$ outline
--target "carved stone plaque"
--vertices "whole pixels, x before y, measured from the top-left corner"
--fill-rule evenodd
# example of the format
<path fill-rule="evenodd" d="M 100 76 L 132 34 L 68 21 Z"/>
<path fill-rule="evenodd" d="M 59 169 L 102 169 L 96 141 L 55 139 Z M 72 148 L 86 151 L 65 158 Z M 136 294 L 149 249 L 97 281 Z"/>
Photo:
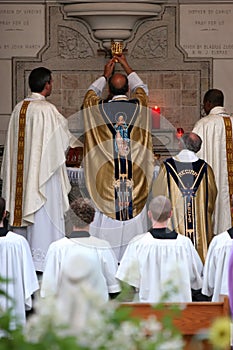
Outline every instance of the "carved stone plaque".
<path fill-rule="evenodd" d="M 45 24 L 45 9 L 43 5 L 36 5 L 30 4 L 26 5 L 16 4 L 12 5 L 0 4 L 0 58 L 10 58 L 15 56 L 19 57 L 30 56 L 36 56 L 37 52 L 45 45 L 45 36 L 44 32 Z"/>
<path fill-rule="evenodd" d="M 187 53 L 189 57 L 202 57 L 225 58 L 233 58 L 233 28 L 232 24 L 233 8 L 233 4 L 199 4 L 195 5 L 180 5 L 180 45 Z"/>

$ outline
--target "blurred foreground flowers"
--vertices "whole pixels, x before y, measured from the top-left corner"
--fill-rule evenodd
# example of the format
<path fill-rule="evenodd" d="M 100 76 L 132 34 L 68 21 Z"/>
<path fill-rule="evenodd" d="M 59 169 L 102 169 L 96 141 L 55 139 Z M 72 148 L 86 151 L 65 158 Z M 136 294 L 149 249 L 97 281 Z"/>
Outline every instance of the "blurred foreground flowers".
<path fill-rule="evenodd" d="M 222 350 L 229 349 L 230 340 L 231 336 L 231 325 L 230 318 L 226 317 L 220 317 L 222 318 L 218 318 L 213 322 L 212 326 L 209 331 L 209 340 L 213 345 L 216 350 Z"/>
<path fill-rule="evenodd" d="M 25 330 L 19 326 L 15 329 L 11 329 L 12 319 L 10 311 L 6 312 L 0 311 L 0 350 L 101 350 L 182 350 L 185 346 L 181 335 L 173 325 L 173 314 L 175 318 L 180 310 L 172 305 L 171 316 L 167 316 L 159 321 L 154 316 L 147 319 L 138 319 L 131 317 L 131 312 L 130 307 L 119 307 L 120 303 L 116 301 L 110 301 L 106 303 L 101 302 L 93 290 L 84 284 L 79 290 L 79 292 L 74 294 L 74 298 L 69 297 L 69 306 L 66 297 L 63 293 L 60 299 L 53 297 L 42 299 L 38 298 L 35 304 L 35 311 L 28 319 Z M 230 318 L 223 317 L 216 319 L 211 328 L 206 331 L 206 337 L 213 345 L 213 349 L 218 350 L 224 350 L 229 349 L 230 339 Z M 156 304 L 157 309 L 164 309 L 163 299 L 160 304 Z M 128 292 L 123 288 L 123 294 Z"/>
<path fill-rule="evenodd" d="M 41 344 L 48 344 L 48 338 L 56 336 L 56 342 L 50 345 L 57 345 L 56 349 L 62 349 L 61 344 L 66 340 L 72 341 L 73 345 L 69 350 L 82 350 L 86 349 L 103 350 L 117 350 L 121 349 L 128 350 L 174 350 L 179 350 L 183 349 L 183 341 L 181 335 L 168 323 L 164 324 L 159 322 L 154 316 L 145 320 L 140 320 L 130 317 L 130 309 L 123 309 L 118 307 L 118 303 L 111 301 L 103 305 L 99 305 L 98 309 L 93 310 L 85 320 L 85 328 L 83 324 L 78 325 L 74 328 L 72 324 L 63 324 L 61 314 L 58 313 L 54 300 L 39 300 L 36 307 L 36 313 L 29 319 L 25 333 L 25 337 L 29 343 L 36 345 Z"/>
<path fill-rule="evenodd" d="M 130 308 L 120 308 L 118 302 L 114 301 L 110 301 L 106 303 L 99 302 L 94 293 L 88 286 L 84 286 L 72 302 L 74 303 L 70 311 L 65 309 L 65 295 L 63 301 L 63 307 L 59 309 L 59 301 L 54 297 L 43 299 L 38 299 L 35 304 L 35 311 L 28 319 L 26 327 L 23 331 L 20 326 L 13 330 L 10 327 L 10 312 L 0 312 L 0 327 L 1 331 L 0 344 L 0 350 L 33 350 L 31 349 L 46 350 L 50 349 L 57 350 L 130 350 L 179 350 L 183 349 L 183 342 L 182 337 L 178 331 L 172 326 L 172 320 L 166 320 L 159 322 L 154 316 L 145 320 L 132 318 L 130 315 Z"/>

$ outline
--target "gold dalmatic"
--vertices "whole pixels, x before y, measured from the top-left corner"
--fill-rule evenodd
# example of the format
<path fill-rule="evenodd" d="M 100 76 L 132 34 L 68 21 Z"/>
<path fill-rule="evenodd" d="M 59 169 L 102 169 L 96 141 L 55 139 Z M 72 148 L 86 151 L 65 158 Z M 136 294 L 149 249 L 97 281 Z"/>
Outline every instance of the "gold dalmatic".
<path fill-rule="evenodd" d="M 31 101 L 24 101 L 21 108 L 19 117 L 18 142 L 17 165 L 16 185 L 15 200 L 14 217 L 13 226 L 19 227 L 21 226 L 22 216 L 22 212 L 23 190 L 23 186 L 24 156 L 25 134 L 26 114 L 28 106 L 30 102 Z"/>

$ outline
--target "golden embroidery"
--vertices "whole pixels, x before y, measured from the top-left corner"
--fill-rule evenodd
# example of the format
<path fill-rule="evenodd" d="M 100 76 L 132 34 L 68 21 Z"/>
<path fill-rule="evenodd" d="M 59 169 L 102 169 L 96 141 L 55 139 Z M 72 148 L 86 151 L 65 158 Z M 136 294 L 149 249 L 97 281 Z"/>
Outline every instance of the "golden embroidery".
<path fill-rule="evenodd" d="M 226 147 L 227 163 L 228 177 L 229 189 L 230 203 L 232 203 L 233 193 L 233 151 L 232 132 L 232 125 L 230 117 L 223 117 L 224 122 L 225 126 L 226 142 Z M 233 226 L 233 210 L 231 210 L 231 220 Z"/>
<path fill-rule="evenodd" d="M 184 204 L 184 215 L 185 231 L 185 235 L 189 237 L 192 241 L 195 247 L 197 248 L 198 241 L 197 240 L 196 227 L 195 220 L 196 222 L 195 215 L 196 209 L 195 196 L 196 190 L 195 192 L 195 187 L 200 178 L 203 169 L 205 165 L 205 163 L 203 163 L 198 173 L 196 172 L 191 172 L 184 170 L 184 173 L 180 172 L 178 173 L 174 167 L 168 162 L 167 161 L 168 166 L 172 169 L 177 179 L 181 186 L 180 189 L 181 193 L 182 192 Z M 195 179 L 191 187 L 186 187 L 180 176 L 180 173 L 185 174 L 190 174 L 194 175 Z"/>
<path fill-rule="evenodd" d="M 22 210 L 23 188 L 23 183 L 24 151 L 24 144 L 25 132 L 26 116 L 26 112 L 30 101 L 24 101 L 20 111 L 19 120 L 18 141 L 17 167 L 16 183 L 15 202 L 14 217 L 13 226 L 21 227 L 22 214 Z"/>

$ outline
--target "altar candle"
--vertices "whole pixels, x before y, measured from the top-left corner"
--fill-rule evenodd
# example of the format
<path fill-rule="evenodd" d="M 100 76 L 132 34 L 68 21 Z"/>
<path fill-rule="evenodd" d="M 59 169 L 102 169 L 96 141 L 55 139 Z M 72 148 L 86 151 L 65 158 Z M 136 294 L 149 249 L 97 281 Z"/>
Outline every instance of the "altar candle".
<path fill-rule="evenodd" d="M 159 129 L 160 127 L 160 107 L 158 106 L 154 106 L 154 108 L 153 106 L 151 110 L 152 120 L 152 129 Z"/>

